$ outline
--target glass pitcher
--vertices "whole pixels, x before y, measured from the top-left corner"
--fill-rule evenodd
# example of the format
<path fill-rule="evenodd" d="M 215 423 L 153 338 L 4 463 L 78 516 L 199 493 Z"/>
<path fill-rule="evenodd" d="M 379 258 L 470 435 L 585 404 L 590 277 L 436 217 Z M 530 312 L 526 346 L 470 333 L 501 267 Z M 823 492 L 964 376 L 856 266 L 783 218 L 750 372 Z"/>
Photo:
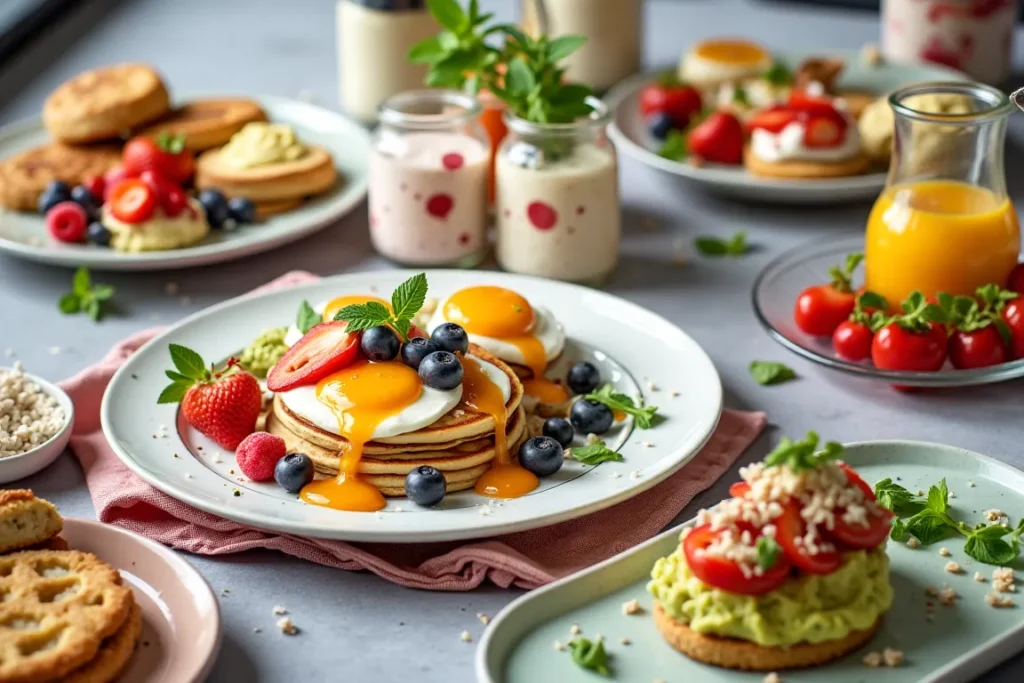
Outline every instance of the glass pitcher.
<path fill-rule="evenodd" d="M 918 83 L 895 92 L 888 98 L 896 120 L 887 185 L 873 206 L 867 225 L 865 255 L 867 288 L 885 297 L 893 309 L 915 289 L 931 297 L 942 291 L 955 295 L 973 295 L 977 288 L 992 282 L 1004 287 L 1021 250 L 1018 217 L 1007 194 L 1004 167 L 1004 152 L 1007 118 L 1013 108 L 1006 93 L 974 82 Z"/>

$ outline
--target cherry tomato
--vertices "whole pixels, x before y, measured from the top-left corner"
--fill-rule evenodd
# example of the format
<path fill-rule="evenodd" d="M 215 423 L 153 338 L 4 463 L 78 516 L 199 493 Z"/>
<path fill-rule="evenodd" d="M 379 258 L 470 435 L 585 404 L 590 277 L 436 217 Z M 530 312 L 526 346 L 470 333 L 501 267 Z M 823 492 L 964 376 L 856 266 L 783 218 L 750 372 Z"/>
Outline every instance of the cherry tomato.
<path fill-rule="evenodd" d="M 852 362 L 857 362 L 870 357 L 872 342 L 874 335 L 869 326 L 863 323 L 847 319 L 840 323 L 833 333 L 832 341 L 835 352 L 839 357 Z"/>
<path fill-rule="evenodd" d="M 943 326 L 930 323 L 927 331 L 921 332 L 909 331 L 894 321 L 879 330 L 872 342 L 871 355 L 874 365 L 880 369 L 924 372 L 940 370 L 945 360 L 947 345 L 946 332 Z"/>
<path fill-rule="evenodd" d="M 176 183 L 184 183 L 191 179 L 194 169 L 194 155 L 190 150 L 184 149 L 182 139 L 164 135 L 158 139 L 141 136 L 133 138 L 126 143 L 122 151 L 122 163 L 129 176 L 137 176 L 147 170 L 155 172 L 161 176 Z"/>
<path fill-rule="evenodd" d="M 729 113 L 720 111 L 712 114 L 689 132 L 688 149 L 695 155 L 707 161 L 725 164 L 737 164 L 742 163 L 744 139 L 744 129 L 738 118 Z"/>
<path fill-rule="evenodd" d="M 775 589 L 787 579 L 791 565 L 789 561 L 783 553 L 778 554 L 775 564 L 758 576 L 746 577 L 736 563 L 726 559 L 711 557 L 699 551 L 705 549 L 714 542 L 721 531 L 712 531 L 709 525 L 703 525 L 692 530 L 683 541 L 683 549 L 688 566 L 695 576 L 708 585 L 730 593 L 749 595 L 760 595 Z"/>
<path fill-rule="evenodd" d="M 1000 364 L 1008 360 L 1007 348 L 995 325 L 990 325 L 973 331 L 954 331 L 948 342 L 948 352 L 950 360 L 953 366 L 960 369 L 979 368 Z"/>
<path fill-rule="evenodd" d="M 806 289 L 798 296 L 794 312 L 794 319 L 799 329 L 808 334 L 823 337 L 831 336 L 842 322 L 848 318 L 854 309 L 856 301 L 856 293 L 839 291 L 832 284 L 812 286 Z"/>
<path fill-rule="evenodd" d="M 827 532 L 833 538 L 852 548 L 861 549 L 867 549 L 874 548 L 885 542 L 890 533 L 893 516 L 888 510 L 872 505 L 867 515 L 867 526 L 847 522 L 842 519 L 842 513 L 836 512 L 833 528 Z"/>
<path fill-rule="evenodd" d="M 815 574 L 828 574 L 836 570 L 842 564 L 842 557 L 838 551 L 822 552 L 812 555 L 807 552 L 802 543 L 798 543 L 796 539 L 803 537 L 806 531 L 806 527 L 796 503 L 791 501 L 783 504 L 783 514 L 775 519 L 776 533 L 775 538 L 794 566 L 808 573 Z"/>
<path fill-rule="evenodd" d="M 738 481 L 729 486 L 729 493 L 732 498 L 743 498 L 751 489 L 750 485 L 744 481 Z"/>
<path fill-rule="evenodd" d="M 139 179 L 126 179 L 117 184 L 111 191 L 108 201 L 111 212 L 117 219 L 126 223 L 135 224 L 144 222 L 152 216 L 157 205 L 157 195 L 149 186 Z"/>
<path fill-rule="evenodd" d="M 1006 289 L 1019 294 L 1024 294 L 1024 263 L 1018 263 L 1011 272 Z"/>
<path fill-rule="evenodd" d="M 267 385 L 270 390 L 276 392 L 285 391 L 300 386 L 312 384 L 332 373 L 340 370 L 354 362 L 359 354 L 360 335 L 346 333 L 347 321 L 333 321 L 319 324 L 312 328 L 293 346 L 289 349 L 268 374 Z"/>
<path fill-rule="evenodd" d="M 853 468 L 844 462 L 840 462 L 838 466 L 845 474 L 849 482 L 861 490 L 870 501 L 875 501 L 876 497 L 871 486 L 865 482 Z"/>
<path fill-rule="evenodd" d="M 1010 348 L 1010 354 L 1013 359 L 1017 359 L 1024 358 L 1024 295 L 1007 303 L 1002 312 L 1002 318 L 1010 329 L 1012 342 Z"/>
<path fill-rule="evenodd" d="M 660 80 L 649 84 L 641 90 L 639 106 L 641 113 L 645 118 L 654 113 L 665 113 L 680 127 L 685 127 L 689 122 L 692 116 L 700 112 L 702 105 L 701 93 L 695 88 L 680 82 L 673 76 L 668 76 Z"/>
<path fill-rule="evenodd" d="M 761 129 L 774 133 L 779 133 L 790 124 L 798 120 L 798 113 L 794 110 L 783 105 L 778 105 L 757 112 L 747 123 L 748 130 Z"/>

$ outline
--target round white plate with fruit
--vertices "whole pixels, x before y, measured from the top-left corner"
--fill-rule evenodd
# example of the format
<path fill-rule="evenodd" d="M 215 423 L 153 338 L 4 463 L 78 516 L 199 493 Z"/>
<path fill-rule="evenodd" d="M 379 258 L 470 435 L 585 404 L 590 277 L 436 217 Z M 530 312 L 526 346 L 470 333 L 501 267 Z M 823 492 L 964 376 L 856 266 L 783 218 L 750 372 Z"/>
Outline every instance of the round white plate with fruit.
<path fill-rule="evenodd" d="M 656 485 L 688 462 L 710 438 L 723 408 L 721 383 L 711 360 L 687 334 L 660 316 L 609 294 L 569 284 L 509 274 L 454 271 L 390 271 L 336 276 L 306 286 L 228 301 L 196 314 L 148 343 L 113 378 L 102 404 L 102 428 L 119 457 L 140 477 L 173 497 L 211 513 L 252 526 L 308 536 L 370 542 L 426 542 L 490 536 L 556 524 L 622 502 Z"/>
<path fill-rule="evenodd" d="M 240 103 L 253 108 L 255 128 L 237 135 L 239 146 L 253 143 L 253 138 L 270 133 L 289 136 L 289 143 L 329 154 L 321 168 L 301 171 L 313 197 L 253 201 L 240 195 L 252 169 L 243 169 L 232 191 L 215 187 L 209 178 L 199 187 L 202 156 L 222 152 L 236 141 L 201 152 L 178 152 L 172 135 L 158 143 L 170 152 L 148 151 L 153 160 L 142 151 L 140 168 L 127 172 L 138 160 L 137 137 L 124 141 L 75 146 L 59 151 L 40 118 L 0 127 L 0 194 L 25 178 L 34 166 L 71 164 L 110 171 L 88 175 L 72 170 L 65 171 L 79 178 L 78 183 L 49 182 L 38 195 L 37 203 L 16 194 L 0 208 L 0 251 L 29 260 L 58 266 L 137 271 L 192 267 L 231 260 L 266 251 L 314 233 L 348 214 L 365 197 L 370 136 L 364 128 L 338 113 L 305 102 L 274 96 L 234 97 L 220 95 L 184 97 L 178 109 Z M 160 179 L 141 175 L 153 164 L 158 164 Z M 179 162 L 186 168 L 179 176 L 176 167 Z M 191 157 L 187 161 L 177 158 L 181 154 Z"/>
<path fill-rule="evenodd" d="M 892 116 L 884 96 L 898 87 L 917 82 L 965 80 L 964 74 L 941 66 L 886 63 L 857 51 L 799 52 L 771 52 L 754 42 L 710 39 L 689 48 L 678 67 L 633 76 L 618 84 L 605 98 L 614 113 L 609 132 L 619 151 L 649 166 L 694 181 L 720 194 L 748 200 L 788 203 L 829 203 L 874 198 L 884 185 L 891 141 Z"/>

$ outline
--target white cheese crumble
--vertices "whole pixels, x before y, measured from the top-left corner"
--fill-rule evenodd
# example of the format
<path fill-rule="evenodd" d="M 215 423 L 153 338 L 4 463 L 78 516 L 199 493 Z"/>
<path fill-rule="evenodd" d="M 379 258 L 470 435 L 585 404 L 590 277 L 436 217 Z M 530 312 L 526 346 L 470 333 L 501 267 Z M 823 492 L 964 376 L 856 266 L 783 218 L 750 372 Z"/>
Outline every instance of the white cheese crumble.
<path fill-rule="evenodd" d="M 560 641 L 556 640 L 555 640 L 553 644 L 553 649 L 556 651 L 560 652 L 564 652 L 566 648 L 565 647 Z"/>
<path fill-rule="evenodd" d="M 976 571 L 974 575 L 974 580 L 977 582 L 984 583 L 986 580 L 985 576 L 980 571 Z"/>
<path fill-rule="evenodd" d="M 939 599 L 941 604 L 945 606 L 951 606 L 955 605 L 957 599 L 960 597 L 956 590 L 950 587 L 945 587 L 939 591 Z"/>
<path fill-rule="evenodd" d="M 471 634 L 467 631 L 463 631 L 460 635 L 460 637 L 461 641 L 466 642 L 471 642 L 472 638 Z"/>
<path fill-rule="evenodd" d="M 959 574 L 963 573 L 963 570 L 957 562 L 953 561 L 948 561 L 944 568 L 947 573 L 955 574 Z"/>
<path fill-rule="evenodd" d="M 920 546 L 920 542 L 915 537 L 911 536 L 906 542 L 907 547 L 914 549 L 918 548 Z"/>
<path fill-rule="evenodd" d="M 573 635 L 578 635 L 582 632 L 579 626 L 575 624 L 573 624 L 570 629 L 570 633 Z"/>
<path fill-rule="evenodd" d="M 16 363 L 13 369 L 0 369 L 0 458 L 19 455 L 40 446 L 59 432 L 64 426 L 66 417 L 57 400 L 24 374 L 20 363 Z"/>
<path fill-rule="evenodd" d="M 994 608 L 1007 608 L 1014 607 L 1015 604 L 1011 597 L 1001 595 L 997 593 L 988 593 L 985 597 L 986 604 Z"/>
<path fill-rule="evenodd" d="M 939 551 L 940 556 L 946 557 L 950 557 L 951 553 L 947 548 L 943 547 L 942 546 Z"/>

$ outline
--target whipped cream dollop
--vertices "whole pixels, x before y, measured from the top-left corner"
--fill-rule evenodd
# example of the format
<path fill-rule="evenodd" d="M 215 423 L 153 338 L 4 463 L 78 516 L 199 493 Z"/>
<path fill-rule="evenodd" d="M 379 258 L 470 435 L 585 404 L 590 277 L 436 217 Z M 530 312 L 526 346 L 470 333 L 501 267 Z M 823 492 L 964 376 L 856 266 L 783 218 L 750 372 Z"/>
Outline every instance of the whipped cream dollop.
<path fill-rule="evenodd" d="M 860 152 L 861 146 L 860 138 L 855 124 L 850 123 L 847 128 L 845 137 L 840 145 L 833 147 L 807 147 L 804 143 L 805 125 L 799 122 L 792 122 L 777 134 L 761 128 L 753 130 L 751 137 L 751 152 L 763 161 L 776 162 L 791 160 L 816 161 L 827 162 L 841 161 L 853 158 Z"/>

